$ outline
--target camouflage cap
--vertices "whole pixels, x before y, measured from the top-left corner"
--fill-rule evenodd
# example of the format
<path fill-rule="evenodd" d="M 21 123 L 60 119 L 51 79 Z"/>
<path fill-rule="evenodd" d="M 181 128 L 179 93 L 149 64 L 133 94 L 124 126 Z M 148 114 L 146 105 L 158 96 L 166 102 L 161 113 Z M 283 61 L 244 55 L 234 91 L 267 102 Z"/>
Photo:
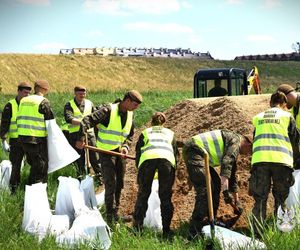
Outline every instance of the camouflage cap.
<path fill-rule="evenodd" d="M 31 90 L 32 88 L 30 83 L 28 82 L 20 82 L 18 85 L 18 89 L 24 89 L 22 88 L 29 89 Z"/>
<path fill-rule="evenodd" d="M 86 91 L 86 87 L 82 85 L 78 85 L 74 87 L 74 92 L 81 91 Z"/>
<path fill-rule="evenodd" d="M 126 92 L 124 96 L 124 99 L 129 98 L 133 101 L 134 101 L 140 104 L 143 101 L 142 96 L 137 90 L 131 90 L 127 92 Z"/>
<path fill-rule="evenodd" d="M 283 92 L 286 96 L 287 95 L 291 92 L 296 90 L 291 86 L 288 84 L 282 84 L 278 87 L 277 91 Z"/>
<path fill-rule="evenodd" d="M 154 125 L 161 125 L 165 123 L 166 121 L 166 117 L 164 113 L 160 112 L 155 112 L 152 116 L 151 120 L 152 119 L 151 123 Z"/>
<path fill-rule="evenodd" d="M 37 80 L 34 85 L 34 87 L 39 87 L 44 89 L 49 90 L 50 87 L 48 81 L 44 80 Z"/>

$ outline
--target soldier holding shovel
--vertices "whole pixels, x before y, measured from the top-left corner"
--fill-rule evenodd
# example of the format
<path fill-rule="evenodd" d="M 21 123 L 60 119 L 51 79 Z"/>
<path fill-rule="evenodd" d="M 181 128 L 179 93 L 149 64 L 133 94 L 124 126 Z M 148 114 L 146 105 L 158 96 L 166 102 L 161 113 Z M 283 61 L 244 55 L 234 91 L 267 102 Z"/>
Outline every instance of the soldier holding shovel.
<path fill-rule="evenodd" d="M 101 108 L 84 118 L 81 123 L 79 132 L 80 140 L 77 141 L 76 145 L 79 149 L 84 147 L 84 135 L 87 130 L 95 126 L 98 126 L 97 147 L 101 150 L 125 154 L 127 156 L 134 132 L 133 117 L 133 111 L 138 108 L 142 101 L 142 97 L 140 93 L 134 89 L 125 94 L 123 99 L 119 102 L 102 106 Z M 125 163 L 125 157 L 118 156 L 104 153 L 99 153 L 105 189 L 105 201 L 107 222 L 111 224 L 113 220 L 118 220 L 118 210 L 119 208 L 121 191 L 124 185 Z"/>
<path fill-rule="evenodd" d="M 198 236 L 201 236 L 202 227 L 206 224 L 206 219 L 208 216 L 208 203 L 206 182 L 205 173 L 205 159 L 204 161 L 205 152 L 207 152 L 210 160 L 209 165 L 212 187 L 212 194 L 214 214 L 215 217 L 219 206 L 220 191 L 222 190 L 224 198 L 226 204 L 231 204 L 239 210 L 238 212 L 242 211 L 241 205 L 239 203 L 237 189 L 238 188 L 236 174 L 237 167 L 236 163 L 238 155 L 242 154 L 246 155 L 251 153 L 251 148 L 252 144 L 249 138 L 243 136 L 227 130 L 215 130 L 212 131 L 196 135 L 186 142 L 183 148 L 183 158 L 187 167 L 190 179 L 194 186 L 196 193 L 196 200 L 194 209 L 190 223 L 189 232 L 189 238 L 192 239 Z M 213 168 L 220 165 L 221 167 L 220 177 Z"/>

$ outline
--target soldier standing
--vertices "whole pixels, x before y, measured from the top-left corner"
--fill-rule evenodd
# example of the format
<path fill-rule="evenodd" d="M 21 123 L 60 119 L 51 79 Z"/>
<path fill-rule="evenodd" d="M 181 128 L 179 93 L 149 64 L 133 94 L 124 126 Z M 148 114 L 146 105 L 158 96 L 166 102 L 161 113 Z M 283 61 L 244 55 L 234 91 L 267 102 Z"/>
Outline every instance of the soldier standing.
<path fill-rule="evenodd" d="M 255 232 L 258 236 L 266 217 L 266 210 L 268 195 L 270 191 L 272 181 L 272 191 L 275 201 L 274 212 L 275 216 L 280 205 L 284 209 L 284 203 L 289 193 L 289 189 L 294 183 L 294 178 L 292 174 L 293 170 L 293 166 L 297 164 L 295 159 L 299 159 L 299 133 L 296 127 L 295 121 L 290 112 L 286 112 L 287 98 L 283 92 L 278 91 L 271 96 L 270 104 L 271 108 L 257 115 L 253 119 L 253 124 L 255 128 L 254 135 L 251 175 L 249 182 L 249 192 L 253 195 L 255 202 L 252 212 L 254 216 L 254 226 Z"/>
<path fill-rule="evenodd" d="M 80 123 L 85 116 L 89 115 L 95 111 L 94 105 L 90 100 L 86 99 L 86 89 L 83 85 L 79 85 L 74 88 L 75 97 L 71 101 L 67 102 L 64 108 L 64 114 L 65 120 L 68 124 L 69 140 L 70 145 L 76 150 L 80 157 L 76 162 L 76 166 L 77 176 L 83 178 L 87 173 L 85 167 L 85 161 L 86 159 L 84 150 L 76 148 L 75 144 L 78 139 L 78 136 L 80 127 Z M 99 177 L 101 171 L 100 167 L 98 163 L 98 153 L 91 151 L 89 151 L 89 158 L 94 171 Z M 87 132 L 88 144 L 91 146 L 96 146 L 96 139 L 95 135 L 94 128 L 90 128 Z"/>
<path fill-rule="evenodd" d="M 123 154 L 128 154 L 130 144 L 132 143 L 132 138 L 134 133 L 133 116 L 133 111 L 138 108 L 142 101 L 142 97 L 140 93 L 134 89 L 125 94 L 123 100 L 112 104 L 104 105 L 90 115 L 84 117 L 81 123 L 79 133 L 80 140 L 75 144 L 79 148 L 84 148 L 84 135 L 88 129 L 97 126 L 98 130 L 97 143 L 97 148 L 110 151 L 119 152 Z M 124 184 L 124 177 L 126 164 L 125 159 L 118 156 L 113 156 L 108 154 L 100 153 L 99 154 L 105 188 L 105 201 L 107 222 L 111 224 L 113 220 L 118 220 L 118 210 L 119 208 L 121 191 Z"/>
<path fill-rule="evenodd" d="M 48 156 L 47 137 L 47 133 L 45 121 L 48 120 L 55 119 L 49 101 L 44 96 L 49 92 L 49 83 L 45 80 L 37 80 L 34 85 L 35 94 L 22 98 L 19 107 L 19 111 L 17 117 L 17 123 L 18 139 L 26 155 L 27 160 L 31 167 L 28 183 L 29 185 L 40 182 L 46 183 L 48 175 Z"/>
<path fill-rule="evenodd" d="M 26 82 L 20 82 L 18 86 L 18 93 L 16 97 L 8 102 L 5 106 L 2 114 L 1 123 L 1 136 L 3 147 L 5 151 L 9 152 L 9 159 L 12 165 L 12 170 L 10 180 L 10 188 L 12 193 L 16 193 L 15 192 L 20 182 L 20 174 L 22 161 L 24 156 L 24 152 L 18 141 L 17 124 L 16 120 L 20 102 L 21 99 L 29 95 L 32 89 L 30 83 Z M 7 140 L 10 140 L 8 145 Z"/>

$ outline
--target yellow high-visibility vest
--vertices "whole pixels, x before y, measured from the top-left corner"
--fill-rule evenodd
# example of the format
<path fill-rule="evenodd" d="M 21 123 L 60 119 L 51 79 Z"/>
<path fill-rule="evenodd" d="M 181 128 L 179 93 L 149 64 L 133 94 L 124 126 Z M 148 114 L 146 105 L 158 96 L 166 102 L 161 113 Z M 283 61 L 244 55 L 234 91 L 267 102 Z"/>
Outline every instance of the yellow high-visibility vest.
<path fill-rule="evenodd" d="M 253 119 L 253 124 L 255 128 L 255 135 L 253 145 L 253 151 L 251 164 L 263 162 L 283 163 L 288 166 L 293 167 L 293 155 L 292 146 L 288 134 L 288 128 L 290 121 L 291 117 L 292 117 L 290 113 L 285 111 L 278 108 L 272 108 L 268 110 L 257 115 Z"/>
<path fill-rule="evenodd" d="M 111 108 L 110 120 L 107 128 L 104 125 L 100 124 L 98 126 L 97 147 L 101 149 L 109 150 L 113 150 L 119 148 L 123 143 L 126 139 L 130 133 L 130 131 L 132 126 L 133 118 L 133 112 L 131 111 L 127 111 L 127 119 L 124 128 L 122 128 L 121 117 L 119 113 L 119 104 L 118 103 L 114 104 L 110 104 Z"/>
<path fill-rule="evenodd" d="M 293 107 L 291 110 L 291 112 L 293 116 L 295 119 L 296 123 L 296 127 L 300 130 L 300 110 L 298 112 L 295 118 L 295 109 L 297 108 Z M 298 108 L 300 109 L 300 107 Z"/>
<path fill-rule="evenodd" d="M 19 107 L 19 111 L 17 117 L 17 123 L 18 135 L 26 136 L 45 137 L 47 136 L 47 132 L 45 123 L 44 116 L 43 114 L 39 113 L 39 106 L 41 102 L 45 99 L 43 96 L 35 95 L 30 95 L 32 96 L 28 96 L 21 99 Z"/>
<path fill-rule="evenodd" d="M 19 107 L 17 102 L 16 99 L 13 99 L 8 102 L 11 104 L 12 108 L 12 116 L 10 120 L 10 124 L 8 134 L 8 138 L 18 138 L 17 125 L 17 120 L 16 122 L 18 110 Z"/>
<path fill-rule="evenodd" d="M 224 144 L 221 132 L 220 130 L 213 130 L 215 131 L 211 131 L 199 134 L 193 137 L 192 137 L 196 144 L 201 148 L 206 150 L 209 155 L 210 165 L 213 167 L 218 166 L 221 164 L 224 152 Z"/>
<path fill-rule="evenodd" d="M 84 112 L 82 113 L 81 114 L 80 110 L 76 104 L 74 100 L 75 99 L 73 99 L 69 101 L 71 106 L 73 110 L 74 118 L 76 118 L 80 120 L 82 120 L 84 116 L 86 116 L 92 113 L 92 102 L 86 99 L 84 100 L 85 102 Z M 80 125 L 77 125 L 69 124 L 68 131 L 69 129 L 69 133 L 74 133 L 79 131 L 80 127 Z"/>
<path fill-rule="evenodd" d="M 174 134 L 170 129 L 164 128 L 161 126 L 154 126 L 144 130 L 142 133 L 144 136 L 144 145 L 141 149 L 141 157 L 140 157 L 138 166 L 139 166 L 145 161 L 151 159 L 156 159 L 160 158 L 167 159 L 175 168 L 175 158 L 172 143 L 174 136 Z"/>

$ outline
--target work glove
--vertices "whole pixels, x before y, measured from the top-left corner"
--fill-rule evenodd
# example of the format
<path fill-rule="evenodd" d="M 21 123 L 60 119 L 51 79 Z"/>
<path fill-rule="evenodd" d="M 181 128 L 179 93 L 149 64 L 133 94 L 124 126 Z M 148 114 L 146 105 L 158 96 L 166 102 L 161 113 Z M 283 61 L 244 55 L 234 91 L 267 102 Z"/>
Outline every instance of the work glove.
<path fill-rule="evenodd" d="M 233 203 L 233 196 L 229 191 L 228 189 L 223 191 L 224 200 L 226 204 L 229 204 Z"/>
<path fill-rule="evenodd" d="M 9 153 L 10 151 L 10 147 L 6 140 L 3 140 L 2 143 L 2 145 L 4 152 Z"/>

